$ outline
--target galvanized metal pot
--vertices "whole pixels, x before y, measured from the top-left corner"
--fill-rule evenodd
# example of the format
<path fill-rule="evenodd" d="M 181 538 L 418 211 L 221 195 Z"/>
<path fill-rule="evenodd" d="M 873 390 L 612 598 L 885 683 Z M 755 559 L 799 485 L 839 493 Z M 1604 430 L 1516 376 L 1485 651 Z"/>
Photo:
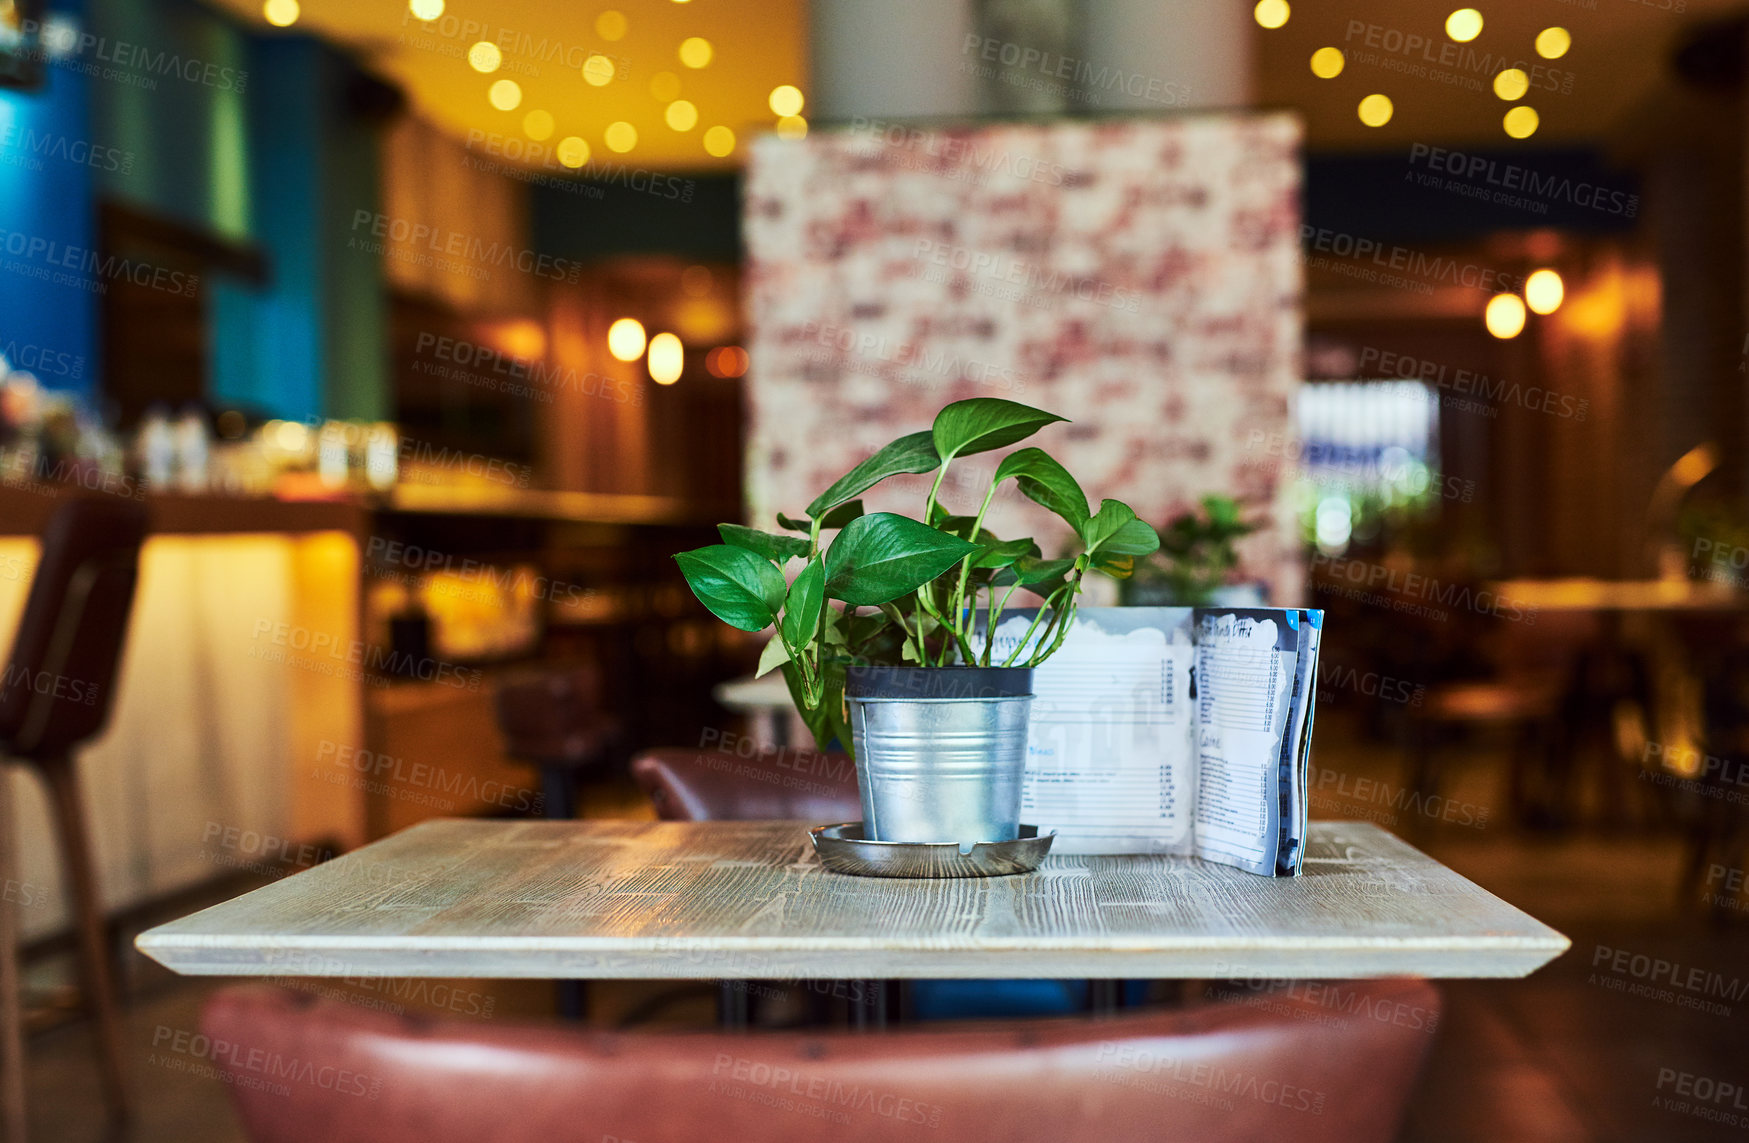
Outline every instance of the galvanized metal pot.
<path fill-rule="evenodd" d="M 848 667 L 845 693 L 852 731 L 865 837 L 876 841 L 977 843 L 1010 841 L 1018 837 L 1022 780 L 1025 768 L 1032 674 L 1028 668 L 975 668 Z"/>

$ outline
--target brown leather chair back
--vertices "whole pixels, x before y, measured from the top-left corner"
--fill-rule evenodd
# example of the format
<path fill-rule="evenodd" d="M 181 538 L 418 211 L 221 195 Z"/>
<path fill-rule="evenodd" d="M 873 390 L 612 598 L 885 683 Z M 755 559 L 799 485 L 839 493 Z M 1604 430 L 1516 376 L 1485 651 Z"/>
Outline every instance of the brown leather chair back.
<path fill-rule="evenodd" d="M 653 803 L 660 819 L 687 821 L 780 819 L 829 824 L 862 819 L 854 763 L 848 755 L 794 747 L 772 747 L 744 755 L 735 750 L 652 749 L 639 754 L 632 762 L 632 775 Z"/>
<path fill-rule="evenodd" d="M 597 761 L 616 730 L 619 721 L 605 711 L 600 668 L 591 661 L 522 675 L 501 683 L 496 695 L 497 718 L 509 756 L 545 766 L 578 766 Z"/>
<path fill-rule="evenodd" d="M 55 761 L 102 730 L 113 704 L 116 677 L 137 579 L 138 554 L 147 530 L 147 514 L 141 503 L 111 498 L 78 498 L 59 506 L 42 536 L 41 554 L 0 687 L 0 745 L 12 756 L 37 761 Z"/>
<path fill-rule="evenodd" d="M 209 1041 L 182 1046 L 224 1071 L 253 1143 L 552 1143 L 571 1140 L 673 1143 L 725 1140 L 885 1143 L 908 1139 L 962 1143 L 1032 1140 L 1154 1143 L 1289 1140 L 1299 1143 L 1384 1143 L 1393 1137 L 1438 1018 L 1439 995 L 1423 981 L 1329 983 L 1319 995 L 1270 994 L 1264 1004 L 1216 1004 L 1108 1018 L 1031 1021 L 867 1035 L 592 1033 L 552 1027 L 498 1026 L 395 1016 L 256 985 L 227 988 L 211 999 L 202 1026 Z"/>

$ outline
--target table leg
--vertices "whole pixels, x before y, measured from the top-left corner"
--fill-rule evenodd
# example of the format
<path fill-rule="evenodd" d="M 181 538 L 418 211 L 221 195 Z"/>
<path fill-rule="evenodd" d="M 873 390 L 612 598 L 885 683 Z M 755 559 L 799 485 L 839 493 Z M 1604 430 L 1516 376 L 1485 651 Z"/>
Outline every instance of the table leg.
<path fill-rule="evenodd" d="M 746 1031 L 750 1024 L 750 1009 L 749 992 L 744 981 L 724 980 L 719 982 L 718 1013 L 719 1026 L 728 1031 Z"/>
<path fill-rule="evenodd" d="M 858 1031 L 878 1031 L 887 1027 L 887 999 L 888 993 L 887 980 L 861 980 L 861 996 L 852 998 L 851 1007 L 852 1027 Z"/>
<path fill-rule="evenodd" d="M 6 1143 L 25 1143 L 26 1131 L 23 1017 L 19 957 L 19 928 L 16 902 L 12 894 L 0 894 L 0 1123 Z M 16 879 L 16 826 L 12 800 L 12 767 L 0 761 L 0 885 L 11 885 Z"/>

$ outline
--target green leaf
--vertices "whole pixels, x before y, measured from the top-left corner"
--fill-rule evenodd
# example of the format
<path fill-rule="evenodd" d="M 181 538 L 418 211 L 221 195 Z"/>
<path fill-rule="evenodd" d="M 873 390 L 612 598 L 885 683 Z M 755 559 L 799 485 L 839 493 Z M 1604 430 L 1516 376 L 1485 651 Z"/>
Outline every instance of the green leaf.
<path fill-rule="evenodd" d="M 750 551 L 780 565 L 788 559 L 806 557 L 810 544 L 805 540 L 770 533 L 744 526 L 724 523 L 717 526 L 724 543 Z"/>
<path fill-rule="evenodd" d="M 826 593 L 852 606 L 878 605 L 908 593 L 941 575 L 978 547 L 909 518 L 890 513 L 874 513 L 857 518 L 840 531 L 825 555 Z"/>
<path fill-rule="evenodd" d="M 1138 519 L 1132 509 L 1121 502 L 1107 499 L 1102 502 L 1099 510 L 1081 531 L 1084 544 L 1089 554 L 1103 551 L 1109 555 L 1148 555 L 1160 547 L 1160 538 L 1151 526 Z"/>
<path fill-rule="evenodd" d="M 986 529 L 979 528 L 975 537 L 971 534 L 976 521 L 976 517 L 964 515 L 941 515 L 932 523 L 935 528 L 963 540 L 971 541 L 982 545 L 1000 542 L 997 537 Z"/>
<path fill-rule="evenodd" d="M 762 677 L 770 671 L 790 661 L 789 654 L 783 639 L 774 634 L 763 650 L 756 669 L 755 678 Z"/>
<path fill-rule="evenodd" d="M 1024 439 L 1048 424 L 1067 419 L 1025 405 L 997 398 L 974 398 L 948 404 L 936 416 L 931 431 L 935 451 L 943 462 L 952 458 L 1004 447 Z"/>
<path fill-rule="evenodd" d="M 1063 585 L 1077 562 L 1072 558 L 1043 560 L 1032 557 L 1021 557 L 1012 567 L 998 571 L 994 579 L 996 586 L 1006 586 L 1018 584 L 1043 597 L 1047 597 Z"/>
<path fill-rule="evenodd" d="M 972 567 L 976 569 L 1009 567 L 1023 557 L 1035 557 L 1040 554 L 1037 546 L 1032 540 L 1023 538 L 1009 541 L 1001 541 L 985 544 L 983 550 L 973 562 Z"/>
<path fill-rule="evenodd" d="M 1129 579 L 1134 573 L 1135 555 L 1113 555 L 1106 549 L 1095 555 L 1090 562 L 1092 567 L 1115 579 Z"/>
<path fill-rule="evenodd" d="M 863 503 L 859 498 L 844 503 L 828 511 L 820 520 L 821 530 L 827 530 L 841 528 L 851 520 L 864 514 Z M 778 512 L 777 517 L 780 527 L 810 535 L 813 523 L 807 518 L 793 518 Z"/>
<path fill-rule="evenodd" d="M 745 549 L 724 544 L 709 546 L 674 556 L 692 591 L 717 617 L 740 630 L 757 631 L 771 625 L 783 603 L 786 588 L 782 576 L 772 563 Z"/>
<path fill-rule="evenodd" d="M 1075 478 L 1058 462 L 1040 449 L 1032 447 L 1019 450 L 1005 458 L 997 468 L 994 479 L 996 486 L 1011 477 L 1017 478 L 1021 493 L 1055 513 L 1066 521 L 1080 534 L 1089 519 L 1089 510 L 1086 497 Z"/>
<path fill-rule="evenodd" d="M 832 485 L 807 507 L 809 517 L 820 518 L 831 509 L 855 497 L 889 476 L 903 474 L 919 474 L 933 471 L 942 463 L 929 432 L 917 432 L 895 440 L 856 466 Z"/>
<path fill-rule="evenodd" d="M 797 651 L 812 644 L 818 629 L 824 600 L 825 569 L 822 559 L 816 556 L 790 586 L 784 607 L 782 622 L 783 634 Z"/>

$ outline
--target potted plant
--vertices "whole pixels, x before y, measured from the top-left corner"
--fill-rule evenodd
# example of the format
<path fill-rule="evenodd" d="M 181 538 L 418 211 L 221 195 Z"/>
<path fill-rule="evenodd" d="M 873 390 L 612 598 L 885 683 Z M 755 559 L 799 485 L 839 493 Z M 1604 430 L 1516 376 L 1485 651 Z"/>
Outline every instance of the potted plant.
<path fill-rule="evenodd" d="M 1107 499 L 1093 512 L 1076 480 L 1039 448 L 1023 448 L 1003 457 L 973 516 L 954 514 L 938 499 L 948 466 L 957 459 L 1014 445 L 1062 417 L 1000 398 L 976 398 L 946 405 L 928 430 L 902 436 L 856 466 L 817 497 L 800 519 L 777 515 L 786 535 L 728 523 L 718 526 L 724 542 L 675 556 L 694 594 L 718 617 L 740 630 L 775 632 L 760 661 L 760 673 L 781 666 L 798 709 L 822 748 L 835 739 L 855 753 L 866 838 L 883 841 L 1007 841 L 1017 833 L 1033 668 L 1060 647 L 1073 620 L 1084 576 L 1091 570 L 1122 578 L 1159 545 L 1159 536 L 1124 503 Z M 1048 560 L 1032 538 L 1001 540 L 983 526 L 997 491 L 1011 480 L 1022 494 L 1062 517 L 1079 541 L 1069 553 Z M 861 494 L 892 475 L 935 473 L 919 517 L 862 510 Z M 1044 601 L 1019 643 L 998 657 L 994 637 L 1002 615 L 1022 589 Z M 786 584 L 785 570 L 799 560 L 801 570 Z"/>
<path fill-rule="evenodd" d="M 1228 579 L 1239 563 L 1234 541 L 1257 530 L 1258 524 L 1242 519 L 1239 503 L 1224 495 L 1204 495 L 1200 511 L 1186 511 L 1173 518 L 1160 533 L 1161 541 L 1158 557 L 1141 562 L 1125 595 L 1125 602 L 1136 605 L 1170 605 L 1199 606 L 1221 603 L 1262 606 L 1261 596 L 1251 601 L 1248 590 L 1237 593 L 1238 598 L 1221 599 L 1223 592 L 1229 592 Z"/>

